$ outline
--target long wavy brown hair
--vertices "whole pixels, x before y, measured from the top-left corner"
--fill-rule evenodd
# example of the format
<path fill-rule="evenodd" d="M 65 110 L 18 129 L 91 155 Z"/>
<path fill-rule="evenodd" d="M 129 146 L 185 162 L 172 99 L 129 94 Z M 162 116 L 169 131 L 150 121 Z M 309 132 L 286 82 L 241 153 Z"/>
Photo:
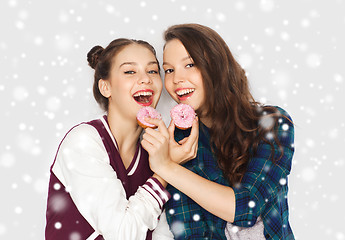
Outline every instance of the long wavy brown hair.
<path fill-rule="evenodd" d="M 250 91 L 248 81 L 245 72 L 233 56 L 228 46 L 218 33 L 211 29 L 205 26 L 197 24 L 182 24 L 169 27 L 164 34 L 164 38 L 166 42 L 175 39 L 180 40 L 193 60 L 195 66 L 201 71 L 205 91 L 204 116 L 210 117 L 213 121 L 210 131 L 210 141 L 220 167 L 232 186 L 240 182 L 247 168 L 248 163 L 251 156 L 256 150 L 260 141 L 264 141 L 270 144 L 274 154 L 275 150 L 273 142 L 268 140 L 266 135 L 276 128 L 280 116 L 275 107 L 265 106 L 255 101 Z M 280 147 L 278 139 L 272 134 L 271 136 Z M 276 160 L 273 153 L 272 160 Z"/>

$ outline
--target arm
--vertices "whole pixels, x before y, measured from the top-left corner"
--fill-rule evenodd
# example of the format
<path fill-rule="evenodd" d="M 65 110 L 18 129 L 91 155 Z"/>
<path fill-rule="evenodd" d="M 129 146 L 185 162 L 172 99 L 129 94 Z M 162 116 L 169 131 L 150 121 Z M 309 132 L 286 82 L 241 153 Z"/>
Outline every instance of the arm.
<path fill-rule="evenodd" d="M 210 212 L 228 221 L 233 221 L 235 209 L 235 204 L 228 204 L 235 201 L 234 198 L 234 193 L 232 189 L 208 180 L 181 166 L 177 162 L 171 161 L 168 152 L 170 149 L 168 146 L 170 139 L 169 132 L 166 128 L 162 120 L 150 119 L 150 123 L 154 124 L 158 126 L 158 131 L 150 129 L 146 129 L 143 136 L 142 145 L 149 153 L 150 166 L 152 170 L 173 186 L 190 197 L 201 206 Z"/>
<path fill-rule="evenodd" d="M 246 173 L 244 175 L 240 185 L 234 189 L 236 200 L 236 215 L 234 220 L 234 224 L 244 227 L 249 227 L 255 224 L 257 217 L 264 211 L 280 217 L 282 213 L 280 208 L 287 202 L 287 177 L 290 173 L 293 154 L 294 152 L 294 126 L 290 117 L 284 110 L 279 109 L 282 115 L 281 120 L 275 133 L 281 145 L 283 153 L 282 157 L 274 163 L 270 159 L 272 152 L 271 147 L 269 144 L 262 142 L 259 146 L 255 154 L 249 162 Z M 279 157 L 281 153 L 273 139 L 271 139 L 275 145 L 275 158 Z M 273 205 L 279 202 L 279 206 Z"/>
<path fill-rule="evenodd" d="M 260 215 L 260 211 L 267 201 L 266 199 L 276 196 L 280 188 L 280 179 L 286 177 L 290 169 L 293 150 L 292 146 L 293 142 L 293 124 L 289 120 L 282 118 L 283 120 L 279 125 L 278 134 L 278 138 L 284 150 L 284 155 L 277 164 L 273 164 L 271 160 L 269 160 L 271 151 L 270 145 L 262 143 L 258 149 L 258 153 L 251 159 L 246 173 L 240 186 L 235 189 L 218 184 L 203 178 L 196 174 L 175 163 L 163 154 L 154 155 L 150 148 L 150 144 L 158 145 L 154 136 L 146 137 L 146 148 L 150 155 L 150 163 L 151 169 L 162 177 L 169 183 L 187 195 L 201 206 L 213 214 L 227 221 L 239 223 L 248 227 L 248 223 L 255 224 L 256 218 Z M 288 124 L 288 130 L 283 130 L 287 128 L 285 124 Z"/>
<path fill-rule="evenodd" d="M 231 222 L 234 220 L 235 210 L 235 197 L 233 189 L 211 181 L 204 178 L 191 171 L 176 163 L 172 161 L 151 170 L 155 171 L 160 175 L 164 177 L 167 182 L 187 195 L 202 207 L 213 214 L 227 221 Z"/>
<path fill-rule="evenodd" d="M 169 240 L 174 239 L 174 237 L 169 228 L 169 226 L 167 222 L 165 210 L 164 210 L 160 216 L 160 218 L 157 226 L 153 232 L 152 235 L 152 239 L 155 240 Z"/>
<path fill-rule="evenodd" d="M 122 183 L 109 163 L 109 158 L 98 133 L 92 126 L 86 125 L 80 125 L 69 133 L 61 144 L 53 170 L 65 186 L 69 186 L 71 198 L 80 212 L 95 230 L 102 234 L 105 239 L 145 239 L 147 229 L 153 229 L 157 226 L 158 218 L 161 213 L 163 204 L 169 199 L 164 190 L 159 188 L 157 184 L 151 183 L 156 180 L 151 178 L 132 196 L 127 200 L 126 196 Z"/>

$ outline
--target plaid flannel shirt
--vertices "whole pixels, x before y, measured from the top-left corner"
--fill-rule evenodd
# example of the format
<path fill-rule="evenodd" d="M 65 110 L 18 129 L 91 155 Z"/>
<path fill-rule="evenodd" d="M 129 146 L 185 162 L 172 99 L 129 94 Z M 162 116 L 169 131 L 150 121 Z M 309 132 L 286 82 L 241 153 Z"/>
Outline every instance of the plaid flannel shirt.
<path fill-rule="evenodd" d="M 294 239 L 293 234 L 288 219 L 288 205 L 287 200 L 288 184 L 287 177 L 290 173 L 292 157 L 294 150 L 294 127 L 291 118 L 283 109 L 276 107 L 279 112 L 288 119 L 281 117 L 279 123 L 277 131 L 277 136 L 283 149 L 284 153 L 281 159 L 274 164 L 270 159 L 272 151 L 270 145 L 264 142 L 261 142 L 256 152 L 251 158 L 248 164 L 247 170 L 240 184 L 234 188 L 236 203 L 236 207 L 235 218 L 233 224 L 242 227 L 252 227 L 260 215 L 264 224 L 264 234 L 267 239 Z M 168 222 L 173 233 L 176 239 L 226 239 L 224 232 L 226 222 L 205 210 L 187 196 L 169 184 L 167 189 L 173 197 L 166 204 L 166 213 Z M 205 178 L 223 185 L 229 186 L 228 181 L 224 177 L 211 150 L 209 140 L 209 135 L 207 127 L 200 123 L 198 148 L 197 157 L 183 165 L 183 166 L 192 171 Z M 189 135 L 190 131 L 175 130 L 175 139 L 179 140 Z M 280 156 L 280 152 L 275 142 L 272 140 L 275 145 L 275 157 Z"/>

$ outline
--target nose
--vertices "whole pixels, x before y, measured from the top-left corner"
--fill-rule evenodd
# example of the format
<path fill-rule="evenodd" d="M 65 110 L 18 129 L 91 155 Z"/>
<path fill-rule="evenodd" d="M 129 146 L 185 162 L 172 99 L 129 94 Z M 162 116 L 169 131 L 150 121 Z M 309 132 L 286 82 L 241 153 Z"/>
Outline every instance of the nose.
<path fill-rule="evenodd" d="M 184 82 L 184 78 L 183 73 L 182 75 L 180 71 L 176 71 L 175 69 L 173 76 L 173 83 L 178 84 Z"/>
<path fill-rule="evenodd" d="M 152 83 L 152 79 L 150 77 L 147 73 L 142 73 L 139 78 L 138 80 L 139 84 L 147 84 Z"/>

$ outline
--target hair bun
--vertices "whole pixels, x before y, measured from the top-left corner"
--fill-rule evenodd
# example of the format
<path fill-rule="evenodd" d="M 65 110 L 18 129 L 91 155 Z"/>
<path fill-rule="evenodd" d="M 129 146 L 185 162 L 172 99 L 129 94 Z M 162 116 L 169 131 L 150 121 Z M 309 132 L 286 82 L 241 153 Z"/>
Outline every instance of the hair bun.
<path fill-rule="evenodd" d="M 89 64 L 90 67 L 94 69 L 96 68 L 98 61 L 99 57 L 103 51 L 104 49 L 104 48 L 100 46 L 95 46 L 88 52 L 87 56 L 87 60 Z"/>

